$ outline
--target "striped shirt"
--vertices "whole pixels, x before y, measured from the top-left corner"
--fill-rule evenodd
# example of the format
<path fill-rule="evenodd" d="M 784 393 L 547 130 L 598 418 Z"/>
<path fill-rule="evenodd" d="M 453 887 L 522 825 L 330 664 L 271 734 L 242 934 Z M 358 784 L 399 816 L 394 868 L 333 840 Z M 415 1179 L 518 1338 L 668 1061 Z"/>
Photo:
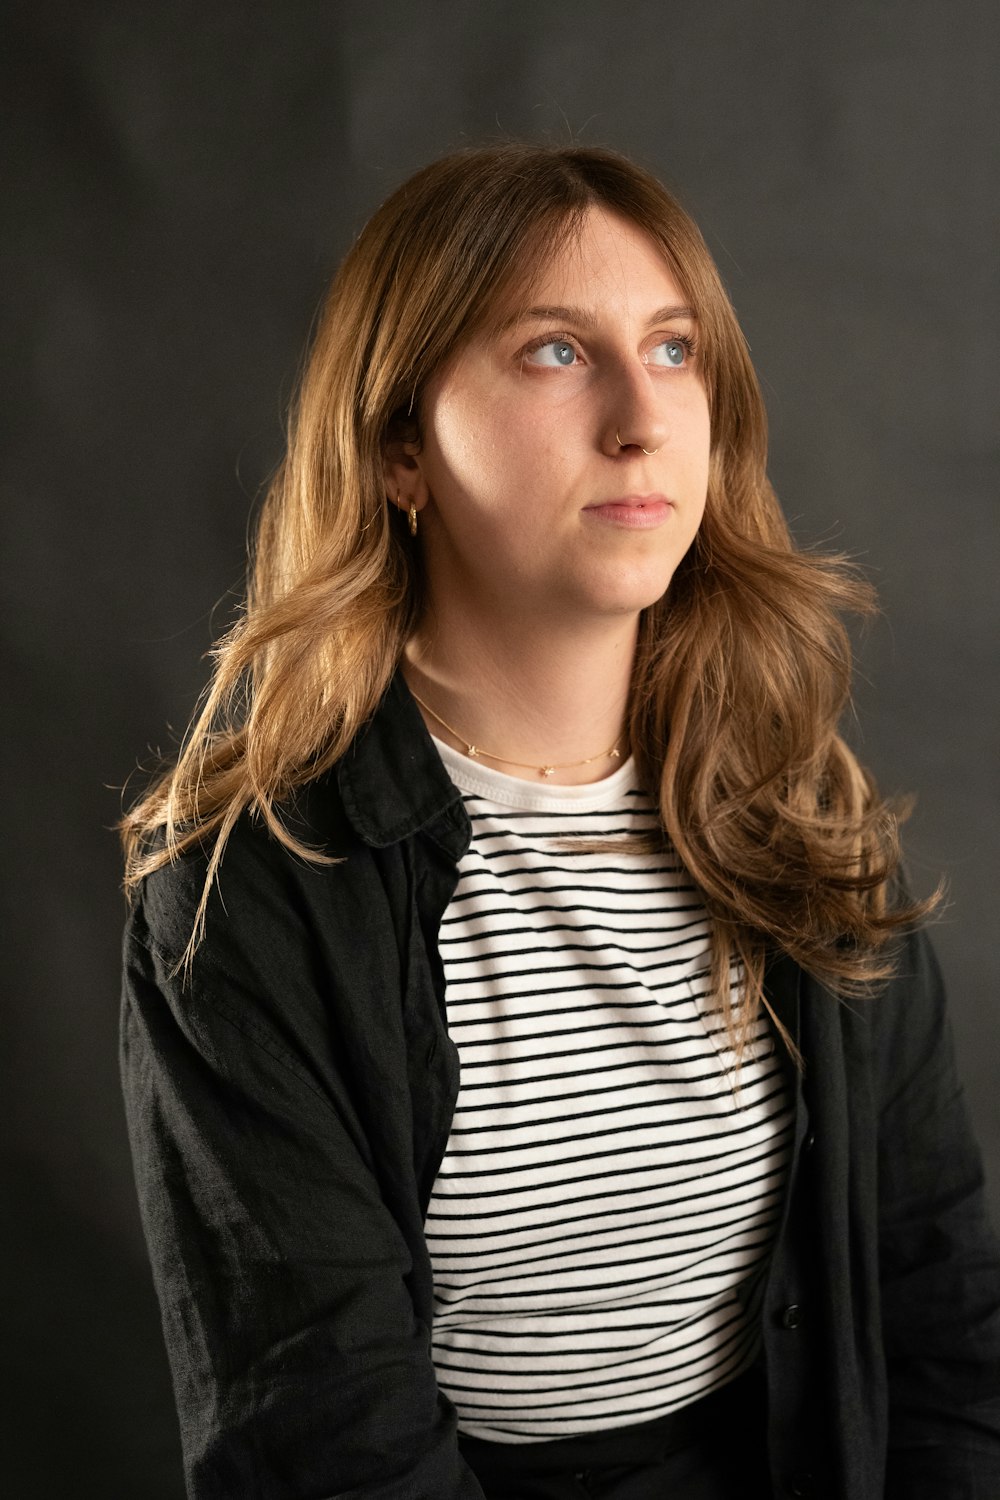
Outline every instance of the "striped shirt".
<path fill-rule="evenodd" d="M 449 1031 L 460 1053 L 461 1081 L 454 1120 L 424 1223 L 436 1288 L 432 1352 L 439 1385 L 457 1407 L 461 1432 L 492 1441 L 531 1442 L 648 1421 L 700 1398 L 743 1372 L 758 1351 L 761 1277 L 774 1236 L 790 1147 L 792 1113 L 775 1048 L 762 1017 L 736 1083 L 720 1012 L 708 993 L 709 923 L 697 891 L 674 854 L 581 853 L 561 841 L 656 830 L 655 804 L 636 785 L 632 761 L 596 785 L 545 786 L 500 774 L 437 743 L 446 768 L 463 795 L 474 833 L 440 932 Z"/>

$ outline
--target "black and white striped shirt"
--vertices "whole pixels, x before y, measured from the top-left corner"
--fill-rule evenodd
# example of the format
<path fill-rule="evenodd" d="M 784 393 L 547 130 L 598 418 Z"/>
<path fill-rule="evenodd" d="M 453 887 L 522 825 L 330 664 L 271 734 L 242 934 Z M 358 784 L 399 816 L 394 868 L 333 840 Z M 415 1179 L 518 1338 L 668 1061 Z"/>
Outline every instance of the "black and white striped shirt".
<path fill-rule="evenodd" d="M 760 1278 L 777 1224 L 793 1116 L 764 1019 L 736 1083 L 720 1014 L 708 995 L 709 925 L 697 891 L 673 854 L 582 853 L 561 841 L 656 829 L 655 804 L 637 788 L 631 761 L 602 782 L 581 787 L 545 786 L 502 775 L 438 744 L 472 821 L 473 839 L 440 930 L 449 1030 L 460 1052 L 461 1086 L 447 1148 L 435 1183 L 425 1225 L 436 1285 L 432 1349 L 439 1385 L 456 1405 L 462 1432 L 495 1441 L 530 1442 L 647 1421 L 697 1399 L 741 1373 L 757 1353 Z"/>

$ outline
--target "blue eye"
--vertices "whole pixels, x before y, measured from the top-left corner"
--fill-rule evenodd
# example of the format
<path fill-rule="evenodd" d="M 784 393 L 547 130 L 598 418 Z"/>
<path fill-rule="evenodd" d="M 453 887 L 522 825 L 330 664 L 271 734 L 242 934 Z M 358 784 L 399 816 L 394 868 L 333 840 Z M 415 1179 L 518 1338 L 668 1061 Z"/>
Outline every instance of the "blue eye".
<path fill-rule="evenodd" d="M 529 352 L 534 363 L 550 366 L 568 366 L 574 364 L 576 357 L 576 352 L 573 345 L 563 340 L 551 340 Z"/>
<path fill-rule="evenodd" d="M 683 367 L 691 351 L 686 340 L 674 338 L 657 345 L 651 352 L 650 356 L 651 362 L 676 368 Z"/>

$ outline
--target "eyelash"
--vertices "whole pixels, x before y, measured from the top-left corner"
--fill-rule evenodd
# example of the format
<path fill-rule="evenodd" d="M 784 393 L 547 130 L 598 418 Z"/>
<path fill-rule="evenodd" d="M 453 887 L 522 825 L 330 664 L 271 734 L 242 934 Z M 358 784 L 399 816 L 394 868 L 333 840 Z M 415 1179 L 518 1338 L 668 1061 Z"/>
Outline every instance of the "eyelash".
<path fill-rule="evenodd" d="M 542 335 L 532 341 L 522 349 L 520 358 L 524 360 L 531 354 L 552 343 L 565 343 L 578 350 L 574 337 L 568 333 L 556 332 Z M 692 335 L 674 334 L 663 338 L 659 343 L 676 343 L 685 348 L 689 360 L 694 358 L 698 349 L 698 342 Z"/>

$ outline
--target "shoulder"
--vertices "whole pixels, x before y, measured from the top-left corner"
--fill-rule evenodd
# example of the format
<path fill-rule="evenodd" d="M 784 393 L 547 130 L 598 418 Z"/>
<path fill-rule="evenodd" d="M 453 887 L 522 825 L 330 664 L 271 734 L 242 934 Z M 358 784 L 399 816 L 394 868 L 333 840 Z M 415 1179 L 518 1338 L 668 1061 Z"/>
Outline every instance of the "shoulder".
<path fill-rule="evenodd" d="M 295 843 L 321 857 L 314 861 L 282 841 L 259 815 L 244 811 L 226 841 L 215 878 L 208 889 L 199 963 L 212 963 L 220 948 L 256 951 L 304 921 L 311 909 L 330 898 L 344 883 L 342 868 L 349 863 L 353 875 L 366 850 L 346 818 L 335 772 L 328 772 L 306 785 L 276 811 L 282 826 Z M 180 963 L 198 922 L 209 873 L 212 845 L 208 842 L 189 849 L 145 877 L 126 924 L 126 941 L 137 940 L 156 951 L 166 963 Z"/>
<path fill-rule="evenodd" d="M 895 971 L 883 991 L 870 1002 L 872 1042 L 883 1092 L 891 1096 L 921 1075 L 938 1075 L 943 1069 L 954 1070 L 953 1048 L 945 987 L 931 938 L 925 926 L 920 926 L 905 933 L 899 942 L 895 954 Z"/>
<path fill-rule="evenodd" d="M 839 996 L 810 975 L 802 975 L 802 1021 L 806 1055 L 813 1089 L 827 1087 L 831 1076 L 836 1076 L 856 1104 L 870 1094 L 873 1108 L 880 1114 L 905 1094 L 925 1094 L 928 1108 L 932 1097 L 956 1086 L 954 1049 L 945 988 L 930 935 L 923 925 L 903 932 L 893 946 L 894 973 L 867 996 Z"/>
<path fill-rule="evenodd" d="M 374 1006 L 400 994 L 407 916 L 397 850 L 373 851 L 352 833 L 342 814 L 335 783 L 324 777 L 303 791 L 285 817 L 291 832 L 326 855 L 326 862 L 311 861 L 283 845 L 259 818 L 241 817 L 225 847 L 217 877 L 209 886 L 202 933 L 188 963 L 187 957 L 209 871 L 209 851 L 193 850 L 147 877 L 129 917 L 124 940 L 122 989 L 123 1055 L 131 1057 L 131 1071 L 148 1066 L 151 1056 L 173 1057 L 170 1069 L 180 1065 L 170 1049 L 190 1049 L 220 1075 L 260 1081 L 297 1079 L 326 1094 L 339 1074 L 341 1050 L 363 1035 Z"/>

